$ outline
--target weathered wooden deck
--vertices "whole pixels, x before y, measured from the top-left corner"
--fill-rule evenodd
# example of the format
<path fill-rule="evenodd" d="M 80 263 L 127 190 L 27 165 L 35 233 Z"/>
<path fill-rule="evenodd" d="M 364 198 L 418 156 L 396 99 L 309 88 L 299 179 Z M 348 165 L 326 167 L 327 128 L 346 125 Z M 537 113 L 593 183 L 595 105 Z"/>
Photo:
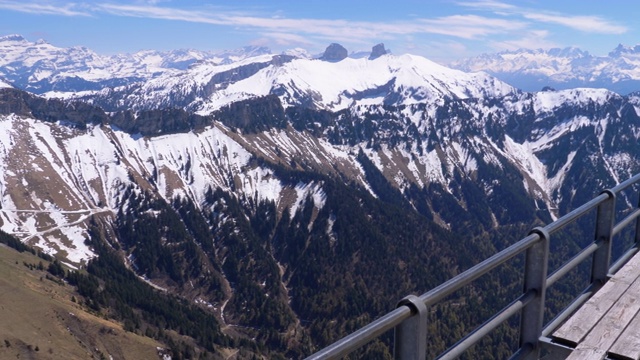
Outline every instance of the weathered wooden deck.
<path fill-rule="evenodd" d="M 640 359 L 640 253 L 638 253 L 608 281 L 558 329 L 551 336 L 553 342 L 564 345 L 568 348 L 572 349 L 567 359 L 576 360 L 605 359 Z"/>

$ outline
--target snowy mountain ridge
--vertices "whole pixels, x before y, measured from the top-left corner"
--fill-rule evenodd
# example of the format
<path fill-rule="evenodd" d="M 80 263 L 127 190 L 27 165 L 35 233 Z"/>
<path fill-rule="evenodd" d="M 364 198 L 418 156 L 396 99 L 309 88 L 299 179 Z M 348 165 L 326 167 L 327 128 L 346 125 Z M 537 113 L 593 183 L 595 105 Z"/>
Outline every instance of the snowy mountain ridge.
<path fill-rule="evenodd" d="M 153 78 L 164 73 L 183 70 L 200 61 L 210 61 L 221 64 L 234 62 L 245 58 L 270 53 L 268 48 L 249 46 L 234 50 L 217 52 L 193 50 L 177 50 L 165 51 L 145 50 L 130 54 L 120 54 L 108 56 L 99 55 L 85 47 L 60 48 L 41 40 L 32 43 L 19 35 L 0 36 L 0 74 L 17 87 L 39 94 L 51 91 L 66 93 L 88 90 L 99 90 L 107 86 L 116 86 Z"/>
<path fill-rule="evenodd" d="M 300 104 L 334 111 L 357 105 L 382 104 L 406 104 L 432 100 L 442 97 L 464 98 L 484 96 L 502 96 L 516 90 L 484 74 L 467 74 L 441 66 L 422 57 L 410 55 L 395 56 L 388 53 L 383 44 L 374 45 L 369 57 L 365 51 L 354 57 L 347 57 L 347 50 L 337 44 L 330 45 L 320 59 L 313 59 L 304 49 L 294 49 L 275 56 L 266 48 L 252 47 L 217 53 L 192 50 L 158 51 L 142 51 L 132 54 L 101 56 L 84 47 L 60 48 L 42 41 L 30 42 L 17 34 L 0 38 L 0 75 L 15 87 L 52 98 L 80 99 L 94 103 L 108 110 L 178 107 L 205 114 L 236 101 L 272 94 L 278 95 L 285 105 Z"/>
<path fill-rule="evenodd" d="M 180 73 L 167 73 L 149 81 L 123 87 L 118 87 L 93 94 L 85 94 L 77 98 L 98 105 L 110 111 L 126 109 L 153 109 L 176 106 L 201 114 L 207 114 L 234 102 L 274 94 L 278 96 L 284 106 L 302 105 L 318 109 L 337 111 L 360 105 L 403 105 L 437 101 L 444 98 L 459 99 L 481 97 L 500 97 L 517 92 L 514 88 L 483 73 L 470 74 L 450 69 L 418 56 L 408 55 L 396 56 L 388 54 L 372 60 L 365 58 L 348 58 L 334 62 L 315 59 L 304 59 L 281 55 L 265 55 L 246 59 L 229 64 L 219 65 L 209 62 L 200 63 Z"/>
<path fill-rule="evenodd" d="M 312 196 L 316 205 L 322 208 L 322 184 L 312 182 L 291 185 L 276 175 L 269 164 L 330 175 L 358 184 L 376 197 L 385 196 L 373 181 L 371 164 L 417 208 L 426 206 L 442 226 L 447 227 L 454 221 L 433 200 L 447 197 L 452 205 L 466 207 L 472 200 L 466 188 L 482 194 L 493 220 L 483 226 L 512 221 L 500 203 L 514 190 L 522 199 L 524 207 L 532 207 L 552 218 L 581 201 L 574 192 L 583 186 L 601 187 L 608 179 L 619 181 L 640 170 L 640 161 L 637 157 L 640 123 L 637 107 L 640 97 L 624 97 L 603 89 L 575 89 L 571 90 L 511 94 L 497 101 L 492 98 L 452 99 L 436 102 L 393 106 L 383 105 L 363 105 L 320 117 L 320 123 L 311 117 L 297 118 L 300 107 L 292 106 L 286 110 L 288 125 L 252 132 L 225 125 L 226 118 L 219 114 L 204 128 L 158 136 L 125 133 L 113 124 L 87 124 L 86 129 L 68 125 L 63 116 L 58 122 L 34 120 L 25 115 L 5 114 L 0 122 L 2 229 L 32 241 L 51 252 L 61 252 L 75 264 L 92 256 L 82 243 L 90 216 L 101 216 L 111 223 L 119 209 L 126 205 L 120 197 L 126 188 L 132 186 L 155 194 L 170 203 L 177 198 L 191 199 L 195 204 L 200 204 L 209 188 L 219 188 L 241 199 L 273 201 L 281 213 L 288 207 L 292 218 L 308 196 Z M 577 182 L 574 172 L 582 173 L 584 168 L 592 172 L 594 177 Z M 425 193 L 426 199 L 418 200 L 416 192 Z M 262 112 L 267 124 L 272 115 Z"/>
<path fill-rule="evenodd" d="M 538 49 L 536 50 L 522 49 L 514 51 L 507 51 L 491 54 L 484 54 L 477 57 L 458 60 L 450 64 L 454 68 L 466 71 L 484 71 L 514 86 L 526 91 L 537 91 L 546 86 L 561 89 L 580 87 L 586 87 L 605 88 L 622 94 L 626 94 L 640 89 L 640 48 L 620 45 L 606 56 L 594 56 L 585 51 L 572 47 L 562 49 L 558 48 L 547 50 Z"/>
<path fill-rule="evenodd" d="M 142 79 L 84 92 L 56 91 L 46 92 L 47 100 L 10 89 L 0 93 L 0 111 L 4 114 L 2 144 L 6 165 L 19 158 L 13 166 L 5 165 L 4 189 L 22 189 L 20 196 L 34 188 L 33 182 L 43 185 L 44 192 L 21 205 L 17 195 L 9 195 L 3 208 L 18 210 L 12 215 L 6 212 L 2 228 L 42 242 L 43 223 L 59 232 L 61 227 L 73 227 L 78 238 L 88 230 L 78 211 L 113 215 L 125 204 L 116 198 L 125 185 L 147 190 L 170 203 L 178 196 L 200 204 L 210 185 L 239 197 L 275 201 L 280 212 L 289 207 L 292 217 L 312 188 L 316 204 L 322 204 L 322 187 L 313 183 L 286 184 L 270 170 L 269 164 L 333 176 L 352 182 L 379 198 L 387 196 L 381 188 L 377 172 L 413 206 L 446 228 L 456 222 L 435 198 L 448 198 L 448 206 L 468 210 L 471 193 L 484 195 L 482 213 L 491 214 L 492 221 L 484 220 L 484 228 L 512 221 L 515 215 L 501 212 L 502 198 L 521 197 L 522 206 L 553 218 L 580 199 L 572 195 L 578 185 L 570 174 L 580 168 L 597 168 L 600 177 L 591 179 L 594 189 L 607 179 L 624 179 L 639 167 L 634 151 L 637 146 L 640 97 L 621 96 L 609 90 L 588 88 L 524 93 L 485 73 L 468 73 L 448 68 L 416 55 L 390 55 L 380 43 L 375 57 L 346 58 L 346 49 L 334 43 L 326 60 L 267 54 L 264 48 L 247 48 L 212 59 L 193 51 L 177 51 L 170 57 L 151 51 L 105 59 L 83 48 L 60 49 L 43 42 L 30 43 L 18 35 L 0 39 L 4 64 L 20 64 L 34 70 L 30 76 L 39 81 L 54 81 L 86 72 L 86 79 L 107 78 L 115 63 L 125 67 L 119 74 L 138 74 L 130 64 L 143 64 Z M 590 54 L 571 48 L 547 52 L 510 53 L 511 60 L 521 66 L 537 56 L 544 56 L 551 69 L 563 69 L 572 64 L 553 62 L 552 58 L 591 60 Z M 54 203 L 76 217 L 41 219 Z M 69 192 L 64 199 L 50 198 L 54 185 Z M 57 248 L 69 252 L 76 240 L 57 241 Z M 46 168 L 50 182 L 42 183 L 34 174 Z M 15 65 L 4 65 L 0 70 L 17 72 Z M 91 254 L 71 256 L 75 264 Z M 37 168 L 24 170 L 19 164 L 34 164 Z M 630 53 L 636 50 L 620 48 L 619 53 Z M 83 100 L 82 107 L 69 100 Z M 98 150 L 89 138 L 101 144 Z M 57 72 L 45 72 L 47 65 Z M 40 218 L 29 217 L 30 210 Z"/>

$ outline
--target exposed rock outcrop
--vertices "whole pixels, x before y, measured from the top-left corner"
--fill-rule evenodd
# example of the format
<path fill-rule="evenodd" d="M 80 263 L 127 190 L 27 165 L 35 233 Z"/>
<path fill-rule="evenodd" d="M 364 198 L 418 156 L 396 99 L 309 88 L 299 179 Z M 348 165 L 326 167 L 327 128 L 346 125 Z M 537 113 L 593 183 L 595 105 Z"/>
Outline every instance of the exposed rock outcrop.
<path fill-rule="evenodd" d="M 383 43 L 380 43 L 374 46 L 373 45 L 372 51 L 369 57 L 369 60 L 373 60 L 387 54 L 387 50 L 385 48 Z"/>
<path fill-rule="evenodd" d="M 320 59 L 325 61 L 338 62 L 348 57 L 348 51 L 342 45 L 335 43 L 331 43 L 326 49 L 323 55 Z"/>

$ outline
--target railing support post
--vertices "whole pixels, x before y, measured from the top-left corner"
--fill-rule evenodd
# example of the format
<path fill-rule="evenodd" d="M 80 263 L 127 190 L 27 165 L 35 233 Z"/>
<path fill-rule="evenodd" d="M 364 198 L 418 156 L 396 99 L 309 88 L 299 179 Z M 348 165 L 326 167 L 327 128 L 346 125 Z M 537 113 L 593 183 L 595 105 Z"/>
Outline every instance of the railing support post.
<path fill-rule="evenodd" d="M 614 225 L 616 196 L 614 192 L 610 190 L 606 190 L 602 192 L 609 196 L 608 200 L 599 205 L 597 211 L 597 215 L 595 237 L 595 242 L 602 241 L 602 246 L 593 254 L 593 258 L 591 276 L 591 283 L 598 283 L 602 284 L 607 281 L 611 261 L 612 237 Z"/>
<path fill-rule="evenodd" d="M 417 296 L 409 295 L 401 300 L 396 307 L 408 306 L 414 315 L 410 318 L 404 321 L 395 328 L 394 339 L 394 359 L 399 360 L 424 360 L 426 356 L 427 326 L 427 307 Z"/>
<path fill-rule="evenodd" d="M 637 247 L 640 247 L 640 217 L 636 220 L 635 233 L 635 238 L 634 236 L 635 244 L 633 244 Z M 638 203 L 638 208 L 640 208 L 640 191 L 638 191 L 639 198 Z"/>
<path fill-rule="evenodd" d="M 524 359 L 539 359 L 540 355 L 540 346 L 539 341 L 542 331 L 544 316 L 546 288 L 546 281 L 548 270 L 549 244 L 550 236 L 547 230 L 540 227 L 536 227 L 529 233 L 538 235 L 541 239 L 526 251 L 524 282 L 524 293 L 531 291 L 535 291 L 536 295 L 534 299 L 523 308 L 521 317 L 520 332 L 520 347 L 530 346 L 533 350 Z"/>

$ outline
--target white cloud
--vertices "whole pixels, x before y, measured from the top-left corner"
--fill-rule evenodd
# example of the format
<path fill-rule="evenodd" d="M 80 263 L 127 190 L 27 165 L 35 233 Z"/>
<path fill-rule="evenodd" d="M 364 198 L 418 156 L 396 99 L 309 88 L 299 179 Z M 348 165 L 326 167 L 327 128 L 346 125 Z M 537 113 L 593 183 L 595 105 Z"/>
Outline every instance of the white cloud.
<path fill-rule="evenodd" d="M 154 5 L 131 5 L 109 4 L 97 4 L 96 9 L 106 13 L 118 16 L 161 19 L 211 24 L 216 25 L 231 25 L 226 21 L 224 21 L 222 17 L 213 15 L 203 11 L 184 10 L 173 8 L 153 6 Z"/>
<path fill-rule="evenodd" d="M 490 0 L 483 0 L 479 1 L 471 2 L 464 1 L 456 3 L 461 6 L 478 10 L 484 10 L 493 11 L 495 15 L 500 15 L 504 17 L 511 17 L 516 16 L 531 20 L 538 22 L 551 23 L 590 33 L 615 34 L 621 34 L 628 31 L 627 27 L 616 24 L 611 21 L 598 16 L 585 16 L 565 14 L 556 12 L 548 12 L 519 7 L 498 1 Z"/>
<path fill-rule="evenodd" d="M 276 42 L 276 44 L 284 46 L 301 46 L 312 45 L 312 42 L 307 39 L 306 37 L 295 34 L 288 33 L 272 32 L 267 32 L 262 34 L 264 36 Z M 269 43 L 264 43 L 265 46 Z"/>
<path fill-rule="evenodd" d="M 561 25 L 581 31 L 591 33 L 614 34 L 623 34 L 629 30 L 624 26 L 614 24 L 609 21 L 596 16 L 569 16 L 556 14 L 534 13 L 522 13 L 525 18 L 541 22 L 552 23 Z"/>
<path fill-rule="evenodd" d="M 560 45 L 547 39 L 549 32 L 546 30 L 531 30 L 525 34 L 522 38 L 491 42 L 491 47 L 499 51 L 509 50 L 512 51 L 520 49 L 548 49 L 561 46 Z"/>
<path fill-rule="evenodd" d="M 497 1 L 488 0 L 484 1 L 464 2 L 466 1 L 457 2 L 458 5 L 470 8 L 482 9 L 491 10 L 504 10 L 513 9 L 517 8 L 513 5 Z"/>
<path fill-rule="evenodd" d="M 131 0 L 127 3 L 108 2 L 96 3 L 90 6 L 85 3 L 71 3 L 37 2 L 33 0 L 0 0 L 0 9 L 29 13 L 71 16 L 97 16 L 106 14 L 122 17 L 133 17 L 206 24 L 254 33 L 256 42 L 267 42 L 271 40 L 273 44 L 284 46 L 306 46 L 316 44 L 320 41 L 340 42 L 347 46 L 357 44 L 369 44 L 373 42 L 401 42 L 403 38 L 412 37 L 417 40 L 409 42 L 423 49 L 419 44 L 426 42 L 452 45 L 457 41 L 465 42 L 461 47 L 443 50 L 446 54 L 465 52 L 465 49 L 490 46 L 501 50 L 523 48 L 547 48 L 561 46 L 549 40 L 554 34 L 551 28 L 536 30 L 546 24 L 554 24 L 588 33 L 620 34 L 629 30 L 625 27 L 598 16 L 566 16 L 560 13 L 528 9 L 497 0 L 459 0 L 455 3 L 460 7 L 462 14 L 430 18 L 414 16 L 394 21 L 356 21 L 345 19 L 327 19 L 291 18 L 280 12 L 266 16 L 256 13 L 239 12 L 230 7 L 223 7 L 204 4 L 197 8 L 183 8 L 168 0 Z M 477 15 L 483 11 L 485 16 Z"/>
<path fill-rule="evenodd" d="M 6 1 L 0 0 L 0 9 L 32 14 L 69 16 L 90 16 L 91 14 L 83 7 L 73 3 L 64 5 L 43 4 L 23 2 L 23 1 L 18 2 L 14 1 Z"/>
<path fill-rule="evenodd" d="M 382 40 L 399 35 L 422 34 L 438 34 L 468 39 L 474 39 L 492 34 L 505 33 L 515 30 L 521 29 L 527 25 L 523 22 L 503 19 L 483 17 L 475 15 L 458 15 L 429 19 L 414 19 L 407 21 L 383 22 L 352 21 L 340 19 L 301 19 L 281 17 L 265 17 L 231 14 L 224 12 L 210 12 L 202 10 L 184 10 L 165 7 L 137 5 L 101 4 L 96 7 L 102 11 L 118 16 L 141 17 L 241 27 L 255 28 L 268 34 L 278 34 L 277 38 L 284 40 L 286 34 L 291 39 L 298 37 L 297 41 L 302 40 L 302 34 L 315 37 L 337 41 L 360 42 L 368 42 L 373 39 Z"/>
<path fill-rule="evenodd" d="M 467 39 L 474 39 L 494 34 L 508 33 L 513 31 L 522 29 L 526 27 L 526 23 L 519 21 L 491 18 L 474 15 L 456 15 L 430 20 L 421 20 L 426 25 L 425 32 L 452 36 Z"/>

